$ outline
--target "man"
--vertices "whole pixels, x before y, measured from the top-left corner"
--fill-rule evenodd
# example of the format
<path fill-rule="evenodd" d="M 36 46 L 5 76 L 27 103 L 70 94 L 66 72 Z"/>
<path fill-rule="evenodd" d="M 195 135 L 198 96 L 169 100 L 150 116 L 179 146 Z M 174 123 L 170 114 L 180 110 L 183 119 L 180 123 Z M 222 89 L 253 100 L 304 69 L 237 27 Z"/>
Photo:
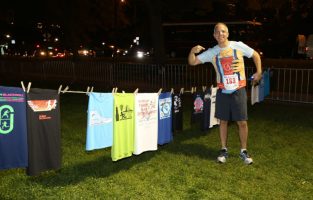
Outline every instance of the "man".
<path fill-rule="evenodd" d="M 199 45 L 193 47 L 190 52 L 188 58 L 189 64 L 193 66 L 207 62 L 211 62 L 215 68 L 216 74 L 217 86 L 219 87 L 216 98 L 216 112 L 215 114 L 216 118 L 220 119 L 220 128 L 219 128 L 221 144 L 221 149 L 220 154 L 217 159 L 218 162 L 225 163 L 228 156 L 227 145 L 227 135 L 228 121 L 236 121 L 239 129 L 239 136 L 241 145 L 240 158 L 247 164 L 252 164 L 253 162 L 252 158 L 248 155 L 247 149 L 248 129 L 247 118 L 248 120 L 247 111 L 247 97 L 245 88 L 246 84 L 246 79 L 243 58 L 243 56 L 250 58 L 252 58 L 256 67 L 256 73 L 253 74 L 253 84 L 256 84 L 260 80 L 262 75 L 261 60 L 259 54 L 247 45 L 241 42 L 229 41 L 228 39 L 229 35 L 228 28 L 225 23 L 217 23 L 214 28 L 214 33 L 213 35 L 218 44 L 215 46 L 201 53 L 205 48 Z"/>

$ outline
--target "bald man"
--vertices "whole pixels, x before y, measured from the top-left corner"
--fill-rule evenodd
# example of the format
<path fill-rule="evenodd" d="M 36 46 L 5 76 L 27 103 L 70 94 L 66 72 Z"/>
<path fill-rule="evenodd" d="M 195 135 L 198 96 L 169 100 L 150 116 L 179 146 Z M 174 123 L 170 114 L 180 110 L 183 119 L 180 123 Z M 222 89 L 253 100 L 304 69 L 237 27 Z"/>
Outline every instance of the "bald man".
<path fill-rule="evenodd" d="M 216 78 L 218 89 L 216 100 L 216 110 L 215 117 L 221 120 L 219 128 L 221 145 L 220 153 L 216 160 L 220 163 L 225 163 L 228 156 L 227 142 L 228 128 L 228 121 L 235 121 L 238 125 L 241 148 L 239 156 L 244 162 L 246 164 L 252 164 L 253 160 L 249 155 L 247 150 L 248 130 L 248 126 L 247 119 L 248 121 L 247 109 L 246 80 L 244 61 L 243 57 L 252 58 L 256 67 L 256 71 L 253 75 L 253 84 L 255 84 L 261 79 L 262 73 L 261 60 L 259 54 L 253 49 L 242 42 L 230 41 L 228 40 L 229 34 L 227 24 L 219 22 L 215 26 L 213 35 L 217 43 L 217 45 L 206 50 L 203 46 L 198 45 L 191 48 L 188 58 L 189 65 L 195 66 L 196 65 L 208 62 L 212 63 L 216 72 Z"/>

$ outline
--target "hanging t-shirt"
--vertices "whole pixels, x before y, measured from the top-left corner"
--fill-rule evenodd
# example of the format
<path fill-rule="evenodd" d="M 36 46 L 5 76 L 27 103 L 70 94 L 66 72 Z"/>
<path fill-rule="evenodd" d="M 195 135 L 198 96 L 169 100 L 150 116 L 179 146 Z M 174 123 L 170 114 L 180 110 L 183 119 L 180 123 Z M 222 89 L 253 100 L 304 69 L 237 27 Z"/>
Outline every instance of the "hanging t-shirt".
<path fill-rule="evenodd" d="M 113 141 L 113 145 L 111 151 L 111 156 L 113 161 L 117 161 L 117 160 L 131 156 L 134 150 L 134 93 L 115 93 L 114 96 L 114 121 L 113 119 L 114 126 Z"/>
<path fill-rule="evenodd" d="M 218 88 L 219 87 L 211 87 L 211 91 L 210 102 L 211 103 L 210 108 L 210 123 L 209 128 L 211 128 L 215 125 L 218 125 L 220 122 L 220 120 L 215 117 L 216 101 L 216 96 Z"/>
<path fill-rule="evenodd" d="M 183 99 L 181 94 L 179 93 L 172 95 L 172 103 L 173 101 L 172 108 L 172 126 L 173 132 L 178 131 L 182 131 L 183 129 Z"/>
<path fill-rule="evenodd" d="M 28 143 L 29 161 L 27 171 L 27 175 L 36 175 L 47 170 L 56 170 L 61 168 L 61 142 L 60 119 L 60 104 L 58 91 L 54 90 L 46 89 L 42 89 L 32 88 L 27 95 L 27 113 L 28 135 Z"/>
<path fill-rule="evenodd" d="M 252 85 L 251 88 L 251 105 L 253 105 L 258 102 L 259 102 L 259 85 Z"/>
<path fill-rule="evenodd" d="M 0 169 L 17 168 L 22 168 L 27 167 L 28 163 L 27 137 L 26 114 L 26 106 L 25 95 L 24 91 L 20 88 L 14 87 L 8 87 L 0 86 Z"/>
<path fill-rule="evenodd" d="M 258 87 L 259 85 L 259 89 L 258 96 L 259 94 L 258 101 L 260 102 L 264 100 L 264 88 L 265 90 L 264 85 L 264 78 L 263 75 L 259 82 L 259 83 Z"/>
<path fill-rule="evenodd" d="M 203 122 L 201 124 L 201 130 L 205 130 L 204 131 L 209 129 L 210 121 L 211 105 L 211 91 L 212 90 L 208 89 L 204 92 L 203 103 Z"/>
<path fill-rule="evenodd" d="M 264 97 L 268 96 L 270 93 L 270 69 L 269 69 L 265 71 L 264 71 L 263 75 L 264 83 Z"/>
<path fill-rule="evenodd" d="M 99 93 L 93 92 L 89 94 L 87 124 L 86 151 L 91 150 L 104 148 L 112 146 L 113 142 L 113 97 L 112 93 Z"/>
<path fill-rule="evenodd" d="M 204 101 L 204 96 L 203 92 L 197 92 L 193 94 L 192 103 L 191 121 L 191 124 L 198 123 L 202 129 L 203 125 L 203 119 Z"/>
<path fill-rule="evenodd" d="M 173 140 L 172 129 L 172 114 L 171 110 L 172 106 L 172 99 L 170 91 L 165 93 L 161 93 L 159 96 L 158 105 L 158 117 L 159 115 L 158 122 L 158 144 L 161 145 L 171 142 Z"/>
<path fill-rule="evenodd" d="M 146 151 L 152 151 L 157 150 L 158 132 L 158 93 L 139 93 L 135 95 L 135 124 L 134 147 L 134 154 L 138 155 Z"/>

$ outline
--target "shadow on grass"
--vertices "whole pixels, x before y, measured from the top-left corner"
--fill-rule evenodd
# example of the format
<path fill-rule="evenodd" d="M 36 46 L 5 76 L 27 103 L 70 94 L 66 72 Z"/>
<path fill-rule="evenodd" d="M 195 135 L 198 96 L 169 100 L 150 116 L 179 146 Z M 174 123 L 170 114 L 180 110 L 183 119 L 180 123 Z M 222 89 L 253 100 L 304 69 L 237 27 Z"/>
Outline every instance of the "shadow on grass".
<path fill-rule="evenodd" d="M 52 171 L 43 173 L 39 176 L 33 177 L 29 177 L 29 180 L 38 184 L 40 184 L 46 187 L 53 187 L 62 186 L 75 185 L 83 181 L 87 178 L 103 178 L 108 177 L 121 171 L 128 170 L 134 166 L 138 164 L 143 163 L 149 161 L 153 157 L 156 152 L 147 152 L 139 157 L 140 156 L 135 156 L 129 157 L 112 163 L 111 157 L 106 155 L 106 156 L 99 157 L 94 160 L 72 165 L 67 167 L 63 167 L 63 168 L 57 171 Z"/>
<path fill-rule="evenodd" d="M 105 156 L 98 157 L 90 161 L 85 162 L 71 165 L 63 168 L 57 171 L 52 171 L 44 173 L 39 176 L 35 177 L 29 177 L 29 180 L 35 183 L 40 184 L 46 187 L 57 187 L 61 186 L 75 185 L 83 181 L 87 178 L 102 178 L 109 177 L 122 171 L 126 171 L 133 167 L 137 165 L 142 164 L 147 162 L 158 154 L 164 151 L 175 154 L 182 154 L 188 156 L 196 156 L 202 159 L 215 160 L 216 156 L 216 150 L 211 149 L 204 145 L 194 144 L 184 144 L 184 141 L 191 139 L 189 138 L 201 137 L 209 133 L 205 132 L 191 130 L 187 130 L 182 132 L 174 134 L 174 141 L 168 144 L 163 145 L 159 146 L 157 151 L 153 151 L 145 152 L 139 155 L 134 155 L 130 157 L 114 162 L 111 159 L 108 152 L 105 153 Z"/>

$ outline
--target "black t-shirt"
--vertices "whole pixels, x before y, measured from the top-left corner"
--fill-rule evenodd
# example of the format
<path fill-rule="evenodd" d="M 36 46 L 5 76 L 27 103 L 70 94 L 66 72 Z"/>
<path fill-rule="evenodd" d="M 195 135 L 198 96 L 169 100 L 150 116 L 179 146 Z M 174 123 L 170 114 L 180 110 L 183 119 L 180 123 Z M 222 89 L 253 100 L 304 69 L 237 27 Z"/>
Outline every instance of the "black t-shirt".
<path fill-rule="evenodd" d="M 204 99 L 203 101 L 204 96 L 203 92 L 197 92 L 193 94 L 192 103 L 191 121 L 191 124 L 198 123 L 199 123 L 201 128 L 202 130 L 203 122 L 203 115 L 204 103 Z"/>
<path fill-rule="evenodd" d="M 177 94 L 173 94 L 172 97 L 172 128 L 173 132 L 176 131 L 182 131 L 183 129 L 183 99 L 181 94 L 179 93 Z"/>
<path fill-rule="evenodd" d="M 37 175 L 44 171 L 51 170 L 56 170 L 61 168 L 61 142 L 60 119 L 60 104 L 58 91 L 54 90 L 44 89 L 39 89 L 35 88 L 31 89 L 27 95 L 27 113 L 28 135 L 28 143 L 29 161 L 27 171 L 27 175 Z"/>
<path fill-rule="evenodd" d="M 200 129 L 204 130 L 208 130 L 209 129 L 210 121 L 211 100 L 210 95 L 211 97 L 211 90 L 209 89 L 207 89 L 204 94 L 204 102 L 203 117 L 203 121 L 202 128 Z"/>

